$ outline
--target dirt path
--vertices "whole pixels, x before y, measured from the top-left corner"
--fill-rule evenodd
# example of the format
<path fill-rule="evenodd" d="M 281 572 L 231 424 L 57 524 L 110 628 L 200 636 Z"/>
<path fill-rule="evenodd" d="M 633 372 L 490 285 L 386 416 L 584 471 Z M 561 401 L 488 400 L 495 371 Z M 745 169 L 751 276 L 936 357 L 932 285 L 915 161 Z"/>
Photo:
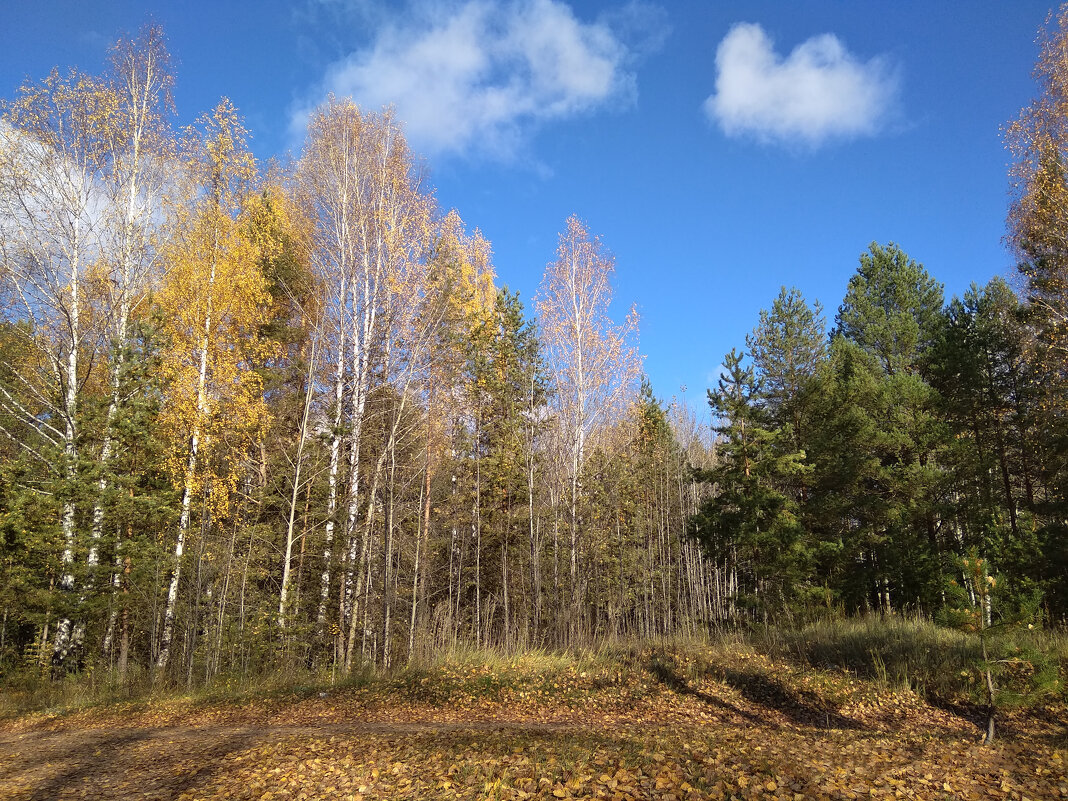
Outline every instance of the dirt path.
<path fill-rule="evenodd" d="M 0 798 L 12 801 L 56 799 L 263 799 L 481 799 L 580 798 L 697 800 L 711 798 L 841 799 L 862 797 L 959 798 L 1067 798 L 1063 748 L 1034 742 L 1006 743 L 993 749 L 980 746 L 974 737 L 959 734 L 804 728 L 789 726 L 606 720 L 562 723 L 493 721 L 431 722 L 345 721 L 280 725 L 223 723 L 82 728 L 66 725 L 0 731 Z"/>
<path fill-rule="evenodd" d="M 0 799 L 103 798 L 171 799 L 190 793 L 199 798 L 197 790 L 241 755 L 265 749 L 286 751 L 288 747 L 325 740 L 353 744 L 367 742 L 469 738 L 487 735 L 494 739 L 552 735 L 579 730 L 575 725 L 555 723 L 528 723 L 516 724 L 480 721 L 465 723 L 352 721 L 311 725 L 256 725 L 123 727 L 115 729 L 46 729 L 0 733 Z"/>
<path fill-rule="evenodd" d="M 696 682 L 662 666 L 620 684 L 597 689 L 581 674 L 545 687 L 511 686 L 478 696 L 439 680 L 409 688 L 371 688 L 213 703 L 158 699 L 55 715 L 30 715 L 0 724 L 0 801 L 42 801 L 53 799 L 125 799 L 194 801 L 198 799 L 397 801 L 421 799 L 661 799 L 667 801 L 767 798 L 787 800 L 871 798 L 966 799 L 1068 799 L 1065 717 L 1058 706 L 1045 719 L 1027 712 L 1004 722 L 1004 738 L 991 748 L 981 746 L 981 731 L 966 708 L 931 706 L 913 692 L 881 691 L 846 677 L 833 686 L 811 672 L 797 676 L 740 663 Z"/>

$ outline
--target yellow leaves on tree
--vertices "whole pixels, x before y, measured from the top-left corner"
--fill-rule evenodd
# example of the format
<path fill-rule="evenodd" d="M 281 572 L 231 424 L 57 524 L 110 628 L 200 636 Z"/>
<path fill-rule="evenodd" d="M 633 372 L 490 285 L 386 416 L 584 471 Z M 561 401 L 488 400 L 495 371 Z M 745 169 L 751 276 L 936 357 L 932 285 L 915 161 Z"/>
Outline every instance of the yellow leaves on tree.
<path fill-rule="evenodd" d="M 74 71 L 64 77 L 54 68 L 49 76 L 38 84 L 25 84 L 19 88 L 15 100 L 5 104 L 4 115 L 8 123 L 21 134 L 28 137 L 46 153 L 61 157 L 63 166 L 77 174 L 87 169 L 90 175 L 103 168 L 105 160 L 110 153 L 111 140 L 118 121 L 119 97 L 113 89 L 100 79 Z"/>
<path fill-rule="evenodd" d="M 1065 170 L 1068 153 L 1068 5 L 1064 5 L 1056 17 L 1056 27 L 1052 28 L 1053 16 L 1048 17 L 1047 26 L 1039 35 L 1040 54 L 1034 72 L 1041 94 L 1007 127 L 1007 143 L 1016 161 L 1010 172 L 1014 195 L 1008 218 L 1009 238 L 1021 260 L 1020 271 L 1026 280 L 1027 299 L 1040 320 L 1039 337 L 1048 350 L 1059 354 L 1062 359 L 1068 356 L 1068 181 Z"/>
<path fill-rule="evenodd" d="M 488 324 L 494 313 L 496 296 L 495 275 L 491 260 L 492 253 L 490 243 L 477 228 L 472 234 L 467 233 L 463 222 L 456 210 L 451 210 L 442 221 L 429 265 L 429 282 L 431 289 L 425 314 L 432 317 L 440 333 L 436 340 L 430 366 L 434 374 L 430 382 L 433 403 L 458 404 L 462 393 L 452 391 L 461 379 L 465 357 L 461 343 L 469 341 L 479 327 Z M 444 408 L 427 418 L 433 429 L 438 421 L 454 419 L 461 411 L 457 408 Z M 438 439 L 436 430 L 432 438 Z"/>
<path fill-rule="evenodd" d="M 270 346 L 259 338 L 259 329 L 266 320 L 270 298 L 260 265 L 263 252 L 277 246 L 267 234 L 251 235 L 249 220 L 264 213 L 265 199 L 247 194 L 254 167 L 251 156 L 244 148 L 244 132 L 231 105 L 225 101 L 202 123 L 205 133 L 193 135 L 189 162 L 194 179 L 194 201 L 178 211 L 177 232 L 165 250 L 166 275 L 156 300 L 164 314 L 168 344 L 163 366 L 168 395 L 161 417 L 171 447 L 167 462 L 176 483 L 198 496 L 210 484 L 208 499 L 216 515 L 227 513 L 229 495 L 239 479 L 238 463 L 241 453 L 262 436 L 267 420 L 260 379 L 249 365 L 261 362 Z"/>
<path fill-rule="evenodd" d="M 636 310 L 632 308 L 623 325 L 615 325 L 607 315 L 612 293 L 610 279 L 615 264 L 597 236 L 592 236 L 585 224 L 573 216 L 568 219 L 566 231 L 560 235 L 556 260 L 546 267 L 536 304 L 539 326 L 556 388 L 555 401 L 561 448 L 560 458 L 570 482 L 570 572 L 573 604 L 577 602 L 581 477 L 590 438 L 610 428 L 611 422 L 626 405 L 642 367 L 634 342 L 638 323 Z"/>
<path fill-rule="evenodd" d="M 610 279 L 614 269 L 614 260 L 606 251 L 599 238 L 591 235 L 583 222 L 573 216 L 567 220 L 567 230 L 561 234 L 555 261 L 547 266 L 539 292 L 536 309 L 551 368 L 556 380 L 562 417 L 571 433 L 568 439 L 581 457 L 582 445 L 596 423 L 607 419 L 624 406 L 640 371 L 640 360 L 633 342 L 637 332 L 637 312 L 631 309 L 622 325 L 615 325 L 607 314 L 612 295 Z"/>
<path fill-rule="evenodd" d="M 97 184 L 111 157 L 109 143 L 117 122 L 118 97 L 104 81 L 75 72 L 63 77 L 55 69 L 44 81 L 22 85 L 13 101 L 3 103 L 0 130 L 0 250 L 5 282 L 12 286 L 13 315 L 27 321 L 29 335 L 58 362 L 64 360 L 66 392 L 75 393 L 84 376 L 77 365 L 78 355 L 87 356 L 86 364 L 94 361 L 95 338 L 91 318 L 93 307 L 85 305 L 85 283 L 101 256 L 101 245 L 95 222 L 105 203 Z M 67 413 L 74 416 L 72 395 Z"/>
<path fill-rule="evenodd" d="M 443 291 L 443 301 L 449 305 L 448 320 L 465 321 L 469 330 L 487 320 L 493 311 L 496 297 L 495 275 L 491 260 L 491 245 L 477 228 L 471 235 L 467 233 L 463 222 L 456 210 L 450 210 L 441 223 L 433 263 L 433 279 Z"/>

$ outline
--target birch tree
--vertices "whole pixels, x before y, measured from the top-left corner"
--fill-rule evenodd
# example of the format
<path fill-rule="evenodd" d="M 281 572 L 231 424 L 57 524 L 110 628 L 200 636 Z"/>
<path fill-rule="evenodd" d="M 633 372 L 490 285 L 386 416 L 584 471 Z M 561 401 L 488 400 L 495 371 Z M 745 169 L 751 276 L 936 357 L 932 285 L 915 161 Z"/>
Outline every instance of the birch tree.
<path fill-rule="evenodd" d="M 340 522 L 346 539 L 342 555 L 345 568 L 340 585 L 339 623 L 355 620 L 366 574 L 369 543 L 366 526 L 359 526 L 362 500 L 360 462 L 365 410 L 374 379 L 376 354 L 385 354 L 388 331 L 401 307 L 415 305 L 410 295 L 413 270 L 429 244 L 433 203 L 392 111 L 364 113 L 350 100 L 330 99 L 312 115 L 298 173 L 303 202 L 310 220 L 312 265 L 325 288 L 324 323 L 329 328 L 324 355 L 334 367 L 325 539 L 317 619 L 320 636 L 325 632 L 335 537 Z M 343 447 L 347 445 L 347 465 L 342 465 Z"/>
<path fill-rule="evenodd" d="M 6 316 L 16 325 L 10 330 L 40 354 L 38 375 L 30 375 L 13 365 L 14 384 L 0 389 L 0 407 L 36 435 L 21 445 L 60 478 L 61 526 L 64 547 L 59 588 L 68 594 L 75 588 L 76 488 L 78 477 L 79 398 L 88 370 L 100 348 L 99 327 L 86 303 L 86 288 L 101 260 L 100 219 L 104 200 L 100 182 L 110 153 L 108 145 L 116 111 L 116 96 L 105 83 L 74 71 L 65 77 L 55 71 L 41 83 L 23 85 L 15 101 L 5 105 L 0 123 L 0 255 Z M 71 617 L 65 612 L 58 622 L 53 650 L 53 661 L 63 661 L 71 645 Z M 49 445 L 63 451 L 58 470 L 39 448 Z"/>
<path fill-rule="evenodd" d="M 421 556 L 431 529 L 431 481 L 433 473 L 448 463 L 451 469 L 449 480 L 450 492 L 456 492 L 457 470 L 446 454 L 455 450 L 459 430 L 473 424 L 465 373 L 466 355 L 473 333 L 492 318 L 496 294 L 490 244 L 478 230 L 468 233 L 458 211 L 452 210 L 440 221 L 428 268 L 428 293 L 423 313 L 434 328 L 425 376 L 426 466 L 424 479 L 423 540 L 416 552 Z M 448 521 L 450 559 L 457 556 L 457 542 L 462 536 L 458 515 Z M 411 650 L 414 646 L 415 604 L 413 604 L 409 641 Z M 454 573 L 450 562 L 449 587 L 450 599 L 454 594 Z M 450 602 L 449 606 L 454 632 L 457 622 L 454 605 Z"/>
<path fill-rule="evenodd" d="M 171 97 L 173 74 L 161 27 L 147 24 L 136 38 L 123 37 L 113 46 L 107 85 L 114 96 L 115 112 L 107 133 L 108 164 L 101 181 L 104 200 L 101 215 L 106 307 L 106 343 L 109 359 L 109 399 L 99 461 L 101 469 L 92 516 L 91 536 L 87 557 L 88 575 L 87 590 L 91 590 L 102 536 L 114 438 L 112 430 L 123 400 L 120 393 L 131 344 L 131 319 L 136 307 L 147 299 L 150 279 L 156 265 L 164 215 L 162 205 L 168 181 L 167 169 L 174 166 L 173 137 L 168 118 L 174 109 Z M 124 566 L 117 546 L 112 584 L 117 587 Z M 105 637 L 105 649 L 109 646 L 114 623 L 114 612 Z"/>
<path fill-rule="evenodd" d="M 252 352 L 260 345 L 258 331 L 266 316 L 268 296 L 255 247 L 242 227 L 241 218 L 256 168 L 246 145 L 246 133 L 233 106 L 225 99 L 188 134 L 185 149 L 191 185 L 187 205 L 180 209 L 175 237 L 165 251 L 167 272 L 157 301 L 165 311 L 170 343 L 164 362 L 169 392 L 161 417 L 173 440 L 168 465 L 182 494 L 172 570 L 166 600 L 157 669 L 165 672 L 169 660 L 183 557 L 193 502 L 199 498 L 215 515 L 224 515 L 239 476 L 233 464 L 213 465 L 211 457 L 226 445 L 225 432 L 261 432 L 266 420 L 258 374 L 246 368 Z"/>
<path fill-rule="evenodd" d="M 1040 51 L 1033 73 L 1041 93 L 1008 125 L 1006 140 L 1016 162 L 1009 171 L 1013 195 L 1008 217 L 1009 240 L 1020 259 L 1019 269 L 1025 280 L 1026 298 L 1039 325 L 1038 338 L 1049 355 L 1062 365 L 1068 358 L 1068 177 L 1064 166 L 1068 157 L 1068 7 L 1063 6 L 1055 17 L 1051 14 L 1038 39 Z"/>
<path fill-rule="evenodd" d="M 555 409 L 568 461 L 571 607 L 579 604 L 578 555 L 582 525 L 580 506 L 583 467 L 588 449 L 597 432 L 621 410 L 629 393 L 633 392 L 640 369 L 640 359 L 633 341 L 637 333 L 637 312 L 632 308 L 621 325 L 614 324 L 607 315 L 612 293 L 610 280 L 615 264 L 598 237 L 591 236 L 585 224 L 573 216 L 568 219 L 566 231 L 560 235 L 556 260 L 546 267 L 536 303 L 539 326 L 555 388 Z"/>

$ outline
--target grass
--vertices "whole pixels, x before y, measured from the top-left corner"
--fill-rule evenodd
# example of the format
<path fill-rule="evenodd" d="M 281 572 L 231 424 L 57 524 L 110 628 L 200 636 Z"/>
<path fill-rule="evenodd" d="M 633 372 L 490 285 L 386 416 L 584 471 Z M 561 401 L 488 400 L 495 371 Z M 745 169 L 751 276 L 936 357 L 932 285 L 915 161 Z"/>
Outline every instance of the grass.
<path fill-rule="evenodd" d="M 955 699 L 972 693 L 977 676 L 976 666 L 981 660 L 981 645 L 978 635 L 940 626 L 927 618 L 900 616 L 869 616 L 819 622 L 797 630 L 772 629 L 754 638 L 756 646 L 777 657 L 784 657 L 810 667 L 848 672 L 886 687 L 907 687 L 930 699 Z M 990 647 L 995 658 L 1008 658 L 1023 651 L 1039 654 L 1059 665 L 1061 679 L 1059 692 L 1065 692 L 1064 679 L 1068 673 L 1068 636 L 1060 632 L 1034 631 L 1016 631 L 993 635 Z"/>
<path fill-rule="evenodd" d="M 146 680 L 124 689 L 84 681 L 32 682 L 0 695 L 0 796 L 22 798 L 83 794 L 87 797 L 218 798 L 306 797 L 383 799 L 454 798 L 549 799 L 573 797 L 702 798 L 897 796 L 909 789 L 918 797 L 1068 797 L 1063 781 L 1068 707 L 1055 699 L 1032 699 L 1033 707 L 1005 711 L 994 748 L 982 748 L 979 708 L 966 702 L 930 703 L 937 692 L 961 698 L 969 687 L 957 668 L 975 655 L 976 637 L 941 628 L 928 621 L 902 617 L 829 621 L 798 630 L 721 631 L 706 637 L 611 641 L 564 653 L 539 649 L 516 652 L 460 646 L 388 672 L 366 666 L 334 683 L 329 671 L 224 677 L 193 692 L 154 688 Z M 1062 634 L 1030 633 L 1020 635 L 1065 666 L 1068 641 Z M 1007 637 L 997 647 L 1014 647 Z"/>
<path fill-rule="evenodd" d="M 725 683 L 744 681 L 754 672 L 810 675 L 833 686 L 836 675 L 862 679 L 885 691 L 906 688 L 930 700 L 957 701 L 967 698 L 976 685 L 980 645 L 977 636 L 939 626 L 921 617 L 873 616 L 820 622 L 798 629 L 773 628 L 752 632 L 723 630 L 704 637 L 605 641 L 585 649 L 560 652 L 540 648 L 516 652 L 458 644 L 434 656 L 384 672 L 366 664 L 340 679 L 327 670 L 275 672 L 244 676 L 222 675 L 194 690 L 154 686 L 148 673 L 133 674 L 131 682 L 122 686 L 105 676 L 73 676 L 54 681 L 26 675 L 0 692 L 0 721 L 32 714 L 66 715 L 97 707 L 122 706 L 133 711 L 158 703 L 179 703 L 194 708 L 245 704 L 260 700 L 295 700 L 327 694 L 360 692 L 369 697 L 445 705 L 459 698 L 492 701 L 526 698 L 566 702 L 600 694 L 640 696 L 650 685 L 670 685 L 676 691 L 710 678 Z M 1062 633 L 1024 631 L 996 640 L 995 651 L 1011 655 L 1020 646 L 1041 652 L 1060 666 L 1062 696 L 1068 667 L 1068 636 Z M 770 691 L 787 692 L 788 688 L 764 687 Z"/>
<path fill-rule="evenodd" d="M 942 695 L 951 695 L 960 689 L 954 677 L 981 656 L 980 644 L 977 638 L 960 631 L 944 628 L 924 619 L 894 616 L 870 617 L 820 622 L 798 630 L 774 630 L 763 636 L 766 647 L 771 653 L 789 657 L 810 667 L 845 671 L 877 682 L 883 686 L 906 686 L 921 693 L 932 692 Z"/>

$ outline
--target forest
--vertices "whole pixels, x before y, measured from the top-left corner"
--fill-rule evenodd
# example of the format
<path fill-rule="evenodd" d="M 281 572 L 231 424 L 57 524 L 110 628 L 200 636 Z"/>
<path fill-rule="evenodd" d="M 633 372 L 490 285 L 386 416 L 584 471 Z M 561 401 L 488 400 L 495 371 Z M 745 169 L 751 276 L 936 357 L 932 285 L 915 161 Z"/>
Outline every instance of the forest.
<path fill-rule="evenodd" d="M 226 98 L 185 130 L 174 126 L 173 63 L 159 26 L 118 40 L 99 74 L 60 71 L 24 84 L 2 107 L 0 146 L 0 683 L 87 677 L 194 687 L 224 676 L 400 667 L 462 644 L 514 653 L 768 625 L 793 626 L 863 614 L 905 614 L 978 630 L 1009 619 L 1034 627 L 1063 625 L 1068 609 L 1068 190 L 1063 161 L 1068 147 L 1068 37 L 1064 15 L 1042 43 L 1039 97 L 1005 128 L 1013 162 L 1007 232 L 1019 270 L 947 299 L 939 281 L 897 243 L 870 244 L 833 315 L 785 286 L 723 363 L 718 385 L 708 390 L 712 427 L 684 403 L 659 399 L 643 373 L 635 311 L 611 320 L 613 258 L 608 245 L 577 216 L 565 220 L 536 296 L 526 307 L 495 273 L 490 242 L 455 211 L 438 207 L 425 163 L 409 149 L 396 113 L 331 97 L 312 113 L 300 153 L 268 164 L 254 159 L 241 115 Z"/>

